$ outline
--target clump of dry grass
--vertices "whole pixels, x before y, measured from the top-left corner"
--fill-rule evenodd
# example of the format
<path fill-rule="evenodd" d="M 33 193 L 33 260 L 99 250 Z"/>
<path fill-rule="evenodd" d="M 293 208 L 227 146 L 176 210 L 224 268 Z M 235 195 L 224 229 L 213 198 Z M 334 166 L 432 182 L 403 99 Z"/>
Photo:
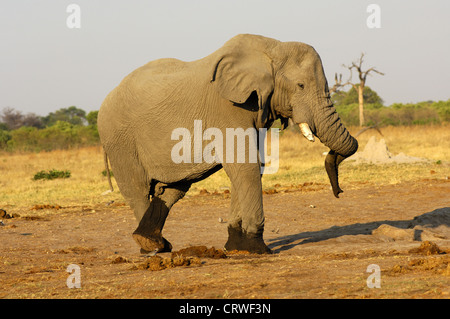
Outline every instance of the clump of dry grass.
<path fill-rule="evenodd" d="M 101 147 L 89 147 L 77 149 L 35 153 L 0 153 L 0 208 L 29 208 L 35 205 L 50 205 L 71 206 L 91 205 L 112 200 L 123 201 L 114 179 L 112 179 L 116 191 L 103 196 L 103 192 L 108 189 L 107 178 L 100 173 L 104 170 L 103 156 Z M 449 163 L 447 160 L 450 156 L 450 125 L 434 126 L 385 127 L 381 129 L 390 151 L 394 154 L 402 152 L 408 155 L 433 159 L 431 163 L 375 165 L 368 164 L 352 165 L 350 159 L 343 162 L 340 167 L 340 181 L 343 187 L 356 187 L 360 183 L 391 184 L 418 179 L 430 178 L 443 179 L 450 175 Z M 279 168 L 278 173 L 262 176 L 263 188 L 271 188 L 276 184 L 283 186 L 297 185 L 307 182 L 329 183 L 324 167 L 324 153 L 329 150 L 317 140 L 313 143 L 309 142 L 300 134 L 294 131 L 286 131 L 280 133 Z M 211 192 L 230 187 L 230 182 L 224 171 L 222 170 L 205 180 L 193 185 L 188 193 L 195 194 L 204 188 Z M 35 172 L 48 169 L 69 170 L 72 176 L 68 179 L 42 180 L 32 181 Z M 370 130 L 357 137 L 362 149 L 372 135 L 379 135 L 376 131 Z M 350 133 L 355 134 L 360 128 L 350 128 Z"/>

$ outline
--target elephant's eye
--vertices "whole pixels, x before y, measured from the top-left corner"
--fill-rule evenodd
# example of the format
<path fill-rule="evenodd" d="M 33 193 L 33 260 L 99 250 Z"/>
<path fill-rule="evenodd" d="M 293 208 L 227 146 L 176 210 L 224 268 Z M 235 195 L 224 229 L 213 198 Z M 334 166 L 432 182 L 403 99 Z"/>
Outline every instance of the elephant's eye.
<path fill-rule="evenodd" d="M 298 85 L 303 91 L 304 87 L 304 84 L 300 83 L 298 83 Z"/>

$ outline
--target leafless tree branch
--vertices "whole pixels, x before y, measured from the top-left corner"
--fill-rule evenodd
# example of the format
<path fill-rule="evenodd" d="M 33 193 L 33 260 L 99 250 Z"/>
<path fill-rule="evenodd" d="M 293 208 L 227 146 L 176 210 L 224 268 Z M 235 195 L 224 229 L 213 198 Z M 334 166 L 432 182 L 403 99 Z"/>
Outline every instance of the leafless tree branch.
<path fill-rule="evenodd" d="M 336 75 L 335 77 L 336 83 L 333 88 L 339 89 L 337 88 L 347 85 L 351 85 L 358 93 L 359 110 L 360 118 L 360 126 L 363 126 L 364 120 L 364 116 L 363 112 L 364 104 L 363 92 L 365 85 L 367 77 L 371 72 L 374 72 L 381 75 L 385 74 L 374 67 L 372 67 L 364 71 L 363 72 L 362 66 L 364 59 L 365 54 L 362 52 L 358 60 L 352 62 L 351 65 L 347 65 L 343 64 L 343 68 L 344 67 L 348 69 L 350 73 L 349 79 L 344 85 L 340 78 L 339 82 Z M 356 83 L 352 81 L 353 73 L 354 68 L 358 72 L 359 82 L 360 83 Z"/>

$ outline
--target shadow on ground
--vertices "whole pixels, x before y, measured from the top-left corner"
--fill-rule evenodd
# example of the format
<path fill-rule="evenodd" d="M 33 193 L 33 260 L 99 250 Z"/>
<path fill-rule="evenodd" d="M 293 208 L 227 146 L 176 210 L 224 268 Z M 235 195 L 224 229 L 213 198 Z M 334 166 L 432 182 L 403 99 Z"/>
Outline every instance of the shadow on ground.
<path fill-rule="evenodd" d="M 295 246 L 322 241 L 348 235 L 371 235 L 373 231 L 383 225 L 388 225 L 397 228 L 414 230 L 414 239 L 420 242 L 423 230 L 419 229 L 415 226 L 420 226 L 432 229 L 441 226 L 450 227 L 450 207 L 444 207 L 415 217 L 410 220 L 389 220 L 377 221 L 366 223 L 358 223 L 350 225 L 340 226 L 334 226 L 324 230 L 309 232 L 304 232 L 280 237 L 268 240 L 268 247 L 272 249 L 274 253 L 277 253 L 294 248 Z"/>

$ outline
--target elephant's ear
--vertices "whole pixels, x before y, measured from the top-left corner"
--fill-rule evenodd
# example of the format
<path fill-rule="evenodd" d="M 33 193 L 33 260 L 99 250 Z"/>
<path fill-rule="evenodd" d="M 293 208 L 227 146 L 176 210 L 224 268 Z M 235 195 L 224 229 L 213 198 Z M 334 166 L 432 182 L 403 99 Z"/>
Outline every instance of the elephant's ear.
<path fill-rule="evenodd" d="M 274 79 L 272 65 L 271 61 L 268 56 L 255 50 L 251 54 L 242 50 L 232 50 L 222 55 L 215 64 L 212 73 L 211 81 L 220 95 L 224 98 L 233 102 L 241 104 L 245 102 L 254 91 L 257 93 L 260 113 L 264 111 L 268 97 L 273 92 L 274 86 Z"/>

